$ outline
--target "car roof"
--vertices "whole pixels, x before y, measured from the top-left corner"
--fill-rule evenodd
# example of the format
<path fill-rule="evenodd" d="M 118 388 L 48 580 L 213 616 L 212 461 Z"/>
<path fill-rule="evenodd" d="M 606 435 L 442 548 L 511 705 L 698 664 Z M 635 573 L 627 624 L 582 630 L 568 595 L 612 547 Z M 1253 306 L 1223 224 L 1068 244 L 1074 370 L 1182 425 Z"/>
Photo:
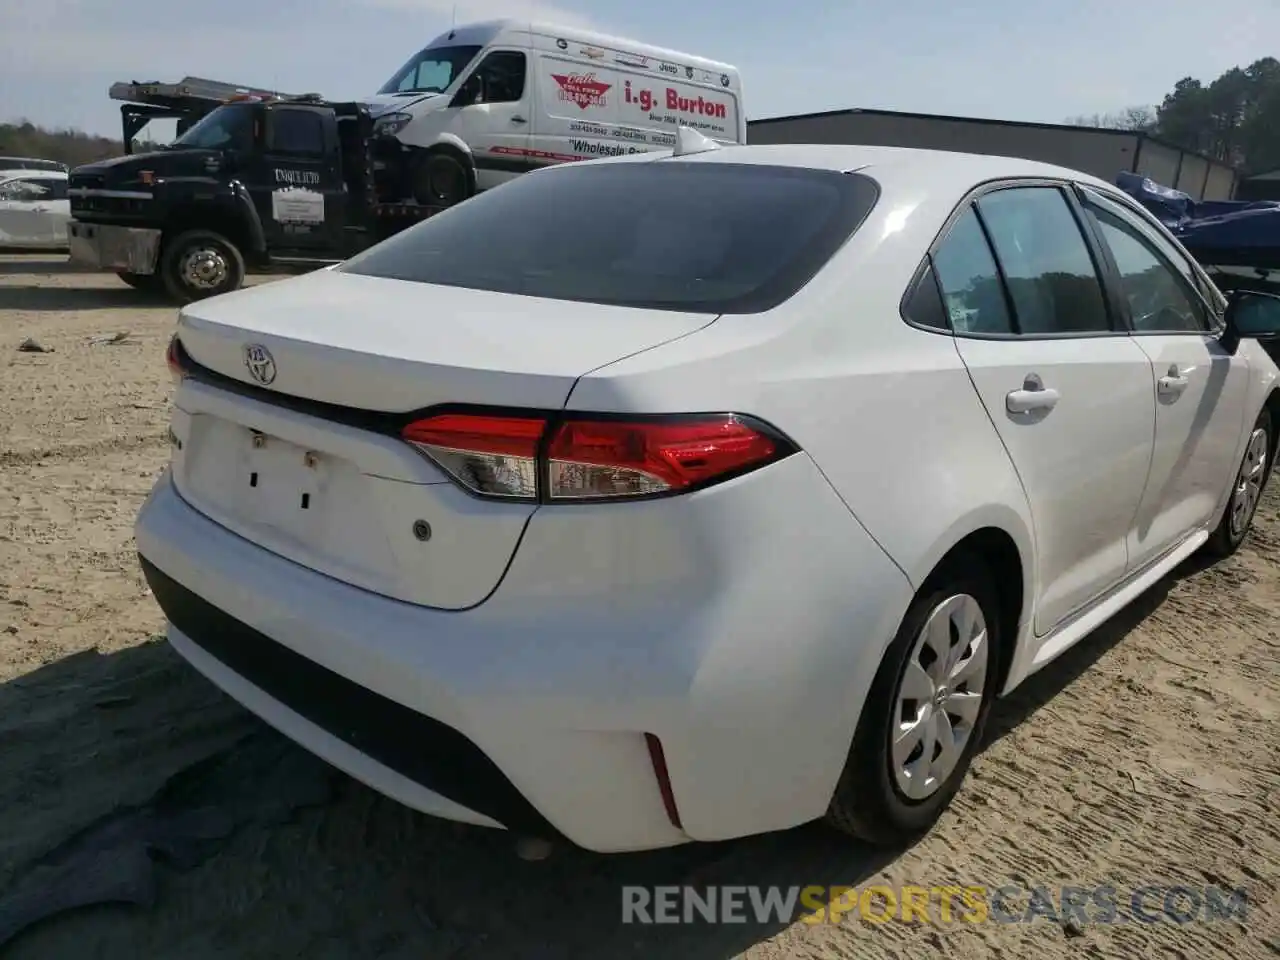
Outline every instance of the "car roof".
<path fill-rule="evenodd" d="M 37 169 L 5 168 L 0 163 L 0 180 L 19 179 L 68 179 L 68 173 L 61 171 Z"/>
<path fill-rule="evenodd" d="M 719 149 L 673 157 L 670 150 L 657 151 L 586 161 L 590 164 L 651 161 L 752 164 L 844 172 L 859 171 L 872 176 L 885 188 L 906 187 L 923 182 L 966 190 L 980 183 L 999 179 L 1038 178 L 1075 181 L 1115 192 L 1114 186 L 1094 176 L 1064 167 L 1021 158 L 975 154 L 918 148 L 863 145 L 819 144 L 721 145 Z"/>
<path fill-rule="evenodd" d="M 551 38 L 561 38 L 588 46 L 600 46 L 662 60 L 672 60 L 711 71 L 737 74 L 737 67 L 698 55 L 643 43 L 637 40 L 567 25 L 510 18 L 502 18 L 457 25 L 431 41 L 428 47 L 450 43 L 473 43 L 488 44 L 505 32 L 510 31 Z"/>

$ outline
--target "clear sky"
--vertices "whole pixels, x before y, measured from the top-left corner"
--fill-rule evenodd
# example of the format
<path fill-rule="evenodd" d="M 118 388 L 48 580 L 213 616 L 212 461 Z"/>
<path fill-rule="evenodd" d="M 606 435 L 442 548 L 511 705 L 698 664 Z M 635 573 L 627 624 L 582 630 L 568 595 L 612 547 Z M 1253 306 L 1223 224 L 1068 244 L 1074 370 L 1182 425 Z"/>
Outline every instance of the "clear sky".
<path fill-rule="evenodd" d="M 587 27 L 736 64 L 742 71 L 749 119 L 856 106 L 1052 122 L 1139 104 L 1156 104 L 1180 77 L 1190 75 L 1209 81 L 1228 68 L 1280 53 L 1280 3 L 1275 0 L 927 0 L 700 0 L 457 0 L 423 0 L 221 0 L 198 4 L 159 0 L 0 0 L 0 120 L 19 119 L 119 135 L 118 107 L 106 95 L 112 80 L 179 80 L 184 74 L 345 99 L 373 92 L 408 57 L 451 24 L 509 15 Z"/>

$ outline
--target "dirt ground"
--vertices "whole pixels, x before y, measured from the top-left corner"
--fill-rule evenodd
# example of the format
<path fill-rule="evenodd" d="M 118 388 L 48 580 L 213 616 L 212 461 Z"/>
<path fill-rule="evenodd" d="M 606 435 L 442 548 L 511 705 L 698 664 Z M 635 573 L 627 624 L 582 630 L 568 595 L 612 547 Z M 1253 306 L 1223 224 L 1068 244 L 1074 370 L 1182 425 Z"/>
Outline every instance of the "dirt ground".
<path fill-rule="evenodd" d="M 512 836 L 421 817 L 327 768 L 265 728 L 182 663 L 160 638 L 161 619 L 138 570 L 130 532 L 135 512 L 163 464 L 170 385 L 161 355 L 176 315 L 108 277 L 72 272 L 59 258 L 0 256 L 0 943 L 48 904 L 96 903 L 31 925 L 0 947 L 0 956 L 19 958 L 309 958 L 694 958 L 1113 957 L 1274 957 L 1280 955 L 1280 631 L 1280 496 L 1273 485 L 1251 541 L 1236 558 L 1205 570 L 1189 565 L 997 708 L 992 735 L 958 801 L 929 839 L 887 860 L 814 827 L 744 841 L 615 858 L 558 848 L 542 863 L 518 859 Z M 869 923 L 854 912 L 841 924 L 792 922 L 646 927 L 620 923 L 622 884 L 874 885 L 1115 886 L 1123 915 L 1132 889 L 1152 884 L 1246 888 L 1251 902 L 1243 921 L 1138 923 Z M 19 352 L 28 336 L 53 352 Z M 128 332 L 119 344 L 94 340 Z"/>

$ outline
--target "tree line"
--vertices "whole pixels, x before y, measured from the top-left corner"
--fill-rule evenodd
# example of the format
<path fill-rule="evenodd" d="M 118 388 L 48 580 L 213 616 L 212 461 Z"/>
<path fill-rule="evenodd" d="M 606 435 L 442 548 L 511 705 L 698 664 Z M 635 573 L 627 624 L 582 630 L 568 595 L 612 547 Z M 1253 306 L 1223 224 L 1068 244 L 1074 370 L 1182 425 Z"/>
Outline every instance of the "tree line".
<path fill-rule="evenodd" d="M 1280 60 L 1268 56 L 1244 68 L 1234 67 L 1207 84 L 1193 77 L 1181 78 L 1158 106 L 1136 105 L 1110 113 L 1069 118 L 1068 124 L 1146 132 L 1185 149 L 1237 166 L 1246 175 L 1280 168 Z M 73 166 L 119 155 L 124 151 L 120 140 L 71 129 L 48 129 L 25 121 L 16 123 L 0 123 L 0 155 L 36 157 L 64 162 Z"/>
<path fill-rule="evenodd" d="M 1182 148 L 1238 167 L 1246 176 L 1280 168 L 1280 60 L 1268 56 L 1245 67 L 1233 67 L 1208 84 L 1190 76 L 1179 80 L 1158 106 L 1132 106 L 1116 112 L 1070 118 L 1068 124 L 1146 132 Z"/>
<path fill-rule="evenodd" d="M 120 140 L 88 134 L 74 129 L 50 129 L 41 127 L 27 121 L 15 123 L 0 123 L 0 156 L 26 157 L 59 161 L 74 166 L 121 155 L 124 148 Z"/>

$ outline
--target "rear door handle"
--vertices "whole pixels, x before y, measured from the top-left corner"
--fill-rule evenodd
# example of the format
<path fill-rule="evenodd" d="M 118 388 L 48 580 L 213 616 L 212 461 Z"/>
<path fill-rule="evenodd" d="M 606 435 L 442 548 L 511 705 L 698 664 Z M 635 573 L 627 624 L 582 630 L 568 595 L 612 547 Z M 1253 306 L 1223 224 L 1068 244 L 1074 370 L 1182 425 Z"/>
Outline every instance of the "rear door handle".
<path fill-rule="evenodd" d="M 523 124 L 527 123 L 526 118 L 516 115 L 511 118 L 511 123 L 516 124 Z"/>
<path fill-rule="evenodd" d="M 1044 386 L 1039 376 L 1031 373 L 1025 377 L 1022 389 L 1010 392 L 1006 397 L 1006 410 L 1012 414 L 1022 414 L 1040 410 L 1052 410 L 1061 399 L 1058 391 Z"/>

